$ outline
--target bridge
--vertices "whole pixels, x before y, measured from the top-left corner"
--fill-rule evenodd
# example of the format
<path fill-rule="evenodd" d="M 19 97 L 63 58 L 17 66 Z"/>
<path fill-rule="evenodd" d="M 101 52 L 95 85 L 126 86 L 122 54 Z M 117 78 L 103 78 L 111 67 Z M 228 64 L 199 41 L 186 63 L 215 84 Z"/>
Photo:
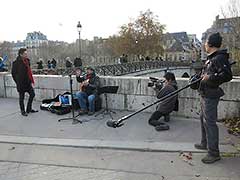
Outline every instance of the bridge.
<path fill-rule="evenodd" d="M 239 168 L 240 164 L 238 147 L 239 139 L 228 134 L 227 129 L 223 124 L 219 122 L 220 136 L 220 146 L 221 152 L 225 157 L 221 166 L 203 166 L 201 159 L 206 153 L 195 149 L 193 144 L 198 141 L 200 136 L 200 129 L 199 114 L 199 94 L 189 88 L 179 93 L 179 111 L 172 114 L 170 123 L 170 130 L 166 132 L 156 132 L 154 128 L 148 125 L 148 119 L 155 110 L 155 105 L 143 112 L 132 117 L 124 126 L 118 129 L 113 129 L 106 126 L 109 116 L 80 116 L 79 119 L 84 123 L 73 125 L 69 121 L 60 123 L 57 119 L 69 117 L 69 114 L 60 116 L 44 111 L 24 117 L 20 115 L 18 104 L 18 95 L 15 82 L 9 72 L 0 72 L 0 146 L 1 150 L 0 159 L 0 175 L 3 180 L 28 178 L 36 180 L 57 178 L 64 180 L 69 176 L 71 180 L 80 178 L 84 179 L 95 178 L 114 179 L 118 178 L 135 180 L 146 179 L 179 179 L 195 179 L 198 175 L 202 179 L 216 179 L 223 180 L 227 177 L 231 177 L 231 180 L 239 180 L 240 175 Z M 113 116 L 114 120 L 125 116 L 132 111 L 136 111 L 157 100 L 154 90 L 148 86 L 148 77 L 112 76 L 100 76 L 101 85 L 115 85 L 119 86 L 118 94 L 108 94 L 108 107 L 116 112 Z M 60 75 L 34 75 L 35 81 L 36 100 L 33 104 L 34 109 L 39 107 L 43 99 L 50 99 L 69 90 L 69 77 Z M 219 103 L 219 118 L 234 117 L 239 117 L 240 97 L 239 91 L 240 85 L 240 79 L 235 79 L 228 83 L 225 83 L 222 87 L 226 93 Z M 179 152 L 192 152 L 194 161 L 187 161 L 179 156 Z M 176 78 L 179 88 L 186 86 L 189 78 Z M 75 78 L 73 78 L 73 88 L 76 92 L 80 88 Z M 159 168 L 152 167 L 153 163 L 156 167 L 166 167 L 166 173 L 159 172 Z M 124 173 L 131 173 L 131 178 L 121 175 Z M 209 172 L 217 172 L 217 175 L 209 176 Z M 102 106 L 105 107 L 105 100 L 102 96 Z M 178 170 L 184 166 L 184 172 Z M 144 162 L 144 166 L 138 162 Z M 196 176 L 193 172 L 199 172 Z"/>
<path fill-rule="evenodd" d="M 140 61 L 136 62 L 132 62 L 128 63 L 116 64 L 104 65 L 94 66 L 96 73 L 102 76 L 120 76 L 134 73 L 144 71 L 156 69 L 160 69 L 174 67 L 174 68 L 179 67 L 185 67 L 190 65 L 189 63 L 183 62 L 179 62 L 161 61 Z M 55 69 L 33 69 L 33 73 L 36 74 L 53 74 L 57 75 L 64 74 L 64 73 L 66 70 L 66 68 L 59 68 Z"/>
<path fill-rule="evenodd" d="M 107 76 L 119 76 L 133 73 L 150 70 L 154 69 L 158 69 L 174 67 L 185 67 L 190 65 L 187 63 L 178 62 L 160 61 L 139 61 L 141 62 L 136 62 L 120 64 L 107 65 L 99 66 L 95 66 L 95 68 L 96 72 L 100 75 Z"/>

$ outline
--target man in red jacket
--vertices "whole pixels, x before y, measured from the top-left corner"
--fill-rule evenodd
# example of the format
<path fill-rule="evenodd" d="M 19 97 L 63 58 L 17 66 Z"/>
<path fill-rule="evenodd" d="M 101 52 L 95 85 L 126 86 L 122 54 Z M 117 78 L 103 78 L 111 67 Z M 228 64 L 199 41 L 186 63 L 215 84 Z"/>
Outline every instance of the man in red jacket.
<path fill-rule="evenodd" d="M 12 76 L 16 84 L 18 93 L 19 93 L 19 102 L 21 113 L 23 116 L 27 116 L 29 112 L 30 113 L 34 113 L 39 111 L 36 110 L 33 110 L 32 107 L 33 98 L 35 97 L 35 94 L 32 84 L 34 84 L 34 81 L 31 69 L 29 60 L 27 56 L 27 49 L 25 48 L 20 48 L 18 52 L 18 56 L 14 62 L 13 61 L 12 70 Z M 25 110 L 24 102 L 25 92 L 29 93 L 29 98 L 26 111 Z"/>

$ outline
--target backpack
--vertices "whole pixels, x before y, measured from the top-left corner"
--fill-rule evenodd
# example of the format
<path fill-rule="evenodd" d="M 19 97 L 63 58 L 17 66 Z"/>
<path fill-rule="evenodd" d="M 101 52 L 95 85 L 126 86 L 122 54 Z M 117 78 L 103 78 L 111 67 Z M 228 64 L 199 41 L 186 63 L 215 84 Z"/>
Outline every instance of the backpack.
<path fill-rule="evenodd" d="M 231 81 L 233 77 L 232 75 L 231 66 L 229 63 L 225 63 L 227 64 L 224 64 L 222 69 L 220 70 L 219 70 L 218 74 L 219 72 L 219 76 L 221 76 L 221 82 L 220 82 L 221 84 L 227 82 Z"/>

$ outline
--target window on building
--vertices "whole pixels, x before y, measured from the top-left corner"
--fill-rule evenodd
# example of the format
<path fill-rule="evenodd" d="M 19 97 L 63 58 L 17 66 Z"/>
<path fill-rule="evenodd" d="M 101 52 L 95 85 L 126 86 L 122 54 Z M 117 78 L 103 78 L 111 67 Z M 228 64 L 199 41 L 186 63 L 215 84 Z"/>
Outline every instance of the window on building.
<path fill-rule="evenodd" d="M 178 57 L 179 61 L 183 60 L 182 59 L 182 56 L 180 54 Z"/>
<path fill-rule="evenodd" d="M 223 28 L 223 33 L 228 33 L 228 28 L 226 27 Z"/>
<path fill-rule="evenodd" d="M 174 56 L 174 61 L 177 61 L 177 55 Z"/>

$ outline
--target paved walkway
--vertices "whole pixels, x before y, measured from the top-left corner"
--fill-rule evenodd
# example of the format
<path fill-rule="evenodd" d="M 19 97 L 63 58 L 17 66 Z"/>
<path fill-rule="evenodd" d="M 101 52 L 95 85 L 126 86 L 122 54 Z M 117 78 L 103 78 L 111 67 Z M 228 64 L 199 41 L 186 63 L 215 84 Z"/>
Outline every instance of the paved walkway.
<path fill-rule="evenodd" d="M 200 134 L 199 121 L 196 119 L 188 119 L 177 117 L 172 117 L 170 124 L 170 130 L 163 132 L 157 132 L 146 122 L 151 114 L 145 113 L 141 113 L 132 118 L 122 127 L 117 129 L 113 129 L 106 126 L 106 121 L 110 119 L 109 117 L 95 117 L 83 116 L 79 118 L 85 122 L 81 124 L 72 125 L 72 122 L 58 122 L 58 118 L 67 117 L 71 115 L 59 116 L 44 111 L 24 117 L 20 115 L 18 108 L 18 103 L 16 99 L 0 99 L 0 180 L 41 180 L 45 179 L 58 180 L 87 180 L 91 179 L 98 180 L 208 180 L 240 180 L 240 158 L 236 148 L 233 144 L 237 145 L 238 139 L 228 135 L 225 127 L 219 123 L 220 131 L 220 140 L 223 159 L 213 165 L 205 165 L 201 163 L 201 159 L 206 153 L 202 151 L 197 151 L 193 148 L 193 144 L 199 140 Z M 193 159 L 190 163 L 181 158 L 178 151 L 193 151 Z M 118 118 L 130 112 L 117 112 L 114 118 Z M 34 107 L 39 110 L 39 102 L 34 102 Z"/>
<path fill-rule="evenodd" d="M 2 175 L 0 180 L 6 180 L 10 179 L 17 180 L 38 180 L 42 179 L 61 180 L 89 179 L 100 180 L 159 180 L 163 179 L 168 180 L 240 180 L 240 157 L 224 157 L 221 161 L 217 162 L 213 165 L 206 165 L 201 162 L 201 158 L 205 155 L 202 153 L 193 153 L 191 162 L 187 162 L 179 156 L 179 153 L 153 152 L 145 152 L 121 150 L 101 149 L 88 149 L 68 147 L 56 147 L 32 145 L 0 144 L 1 153 L 0 156 L 2 163 L 0 161 L 0 172 Z"/>
<path fill-rule="evenodd" d="M 44 111 L 29 115 L 27 118 L 20 115 L 17 99 L 0 99 L 0 138 L 3 134 L 6 141 L 6 136 L 17 136 L 30 137 L 47 138 L 70 139 L 92 140 L 96 142 L 97 140 L 101 141 L 114 141 L 121 142 L 119 141 L 134 142 L 156 142 L 160 143 L 169 142 L 177 144 L 182 143 L 193 144 L 199 141 L 200 137 L 200 124 L 198 119 L 187 119 L 179 117 L 172 117 L 170 124 L 170 131 L 159 132 L 155 131 L 153 127 L 149 126 L 147 121 L 150 116 L 150 113 L 141 113 L 128 120 L 125 125 L 120 128 L 114 129 L 106 126 L 106 121 L 110 119 L 109 115 L 102 118 L 102 116 L 97 117 L 91 116 L 82 116 L 78 118 L 84 122 L 81 124 L 72 125 L 72 121 L 58 122 L 59 118 L 71 116 L 71 114 L 60 116 Z M 226 128 L 221 124 L 219 124 L 220 130 L 220 142 L 223 146 L 227 146 L 231 143 L 232 137 L 228 135 Z M 113 118 L 117 119 L 130 112 L 118 112 Z M 34 102 L 34 108 L 39 110 L 39 102 Z"/>

